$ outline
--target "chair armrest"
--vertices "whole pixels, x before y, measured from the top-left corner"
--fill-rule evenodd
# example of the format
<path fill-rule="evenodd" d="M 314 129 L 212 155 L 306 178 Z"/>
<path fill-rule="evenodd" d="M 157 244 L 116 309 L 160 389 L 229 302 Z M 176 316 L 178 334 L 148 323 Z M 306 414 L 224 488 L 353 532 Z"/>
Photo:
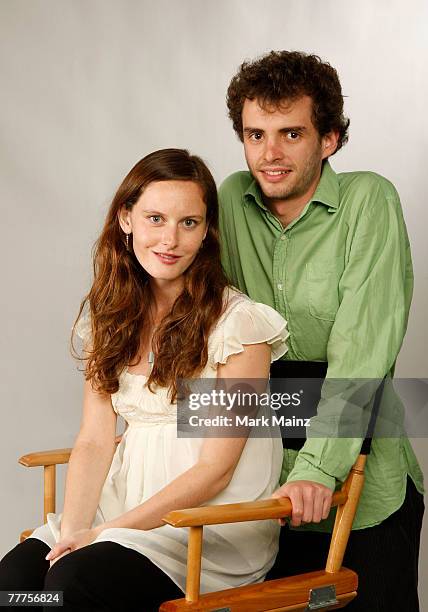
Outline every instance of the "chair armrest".
<path fill-rule="evenodd" d="M 68 463 L 72 449 L 70 448 L 65 448 L 61 449 L 58 449 L 36 452 L 24 455 L 18 460 L 21 465 L 28 467 L 44 466 L 62 464 Z M 120 435 L 115 437 L 115 443 L 117 444 L 122 440 L 122 435 Z"/>
<path fill-rule="evenodd" d="M 46 466 L 48 465 L 63 464 L 68 462 L 72 449 L 70 448 L 62 448 L 64 449 L 59 449 L 29 453 L 19 458 L 18 462 L 26 467 Z"/>
<path fill-rule="evenodd" d="M 174 527 L 195 527 L 207 525 L 282 518 L 286 516 L 290 516 L 292 512 L 292 504 L 288 498 L 278 499 L 275 498 L 250 502 L 244 502 L 240 503 L 208 506 L 172 511 L 165 516 L 162 521 Z M 332 507 L 343 504 L 347 499 L 347 495 L 346 491 L 338 491 L 333 495 L 332 502 Z"/>

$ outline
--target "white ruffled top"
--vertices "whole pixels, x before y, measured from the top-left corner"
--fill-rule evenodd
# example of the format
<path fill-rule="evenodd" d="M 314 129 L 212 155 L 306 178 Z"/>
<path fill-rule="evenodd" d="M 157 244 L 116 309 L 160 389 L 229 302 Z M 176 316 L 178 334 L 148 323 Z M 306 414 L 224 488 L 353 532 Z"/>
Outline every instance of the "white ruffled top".
<path fill-rule="evenodd" d="M 117 517 L 144 502 L 197 462 L 203 442 L 202 438 L 178 438 L 176 425 L 177 405 L 170 403 L 167 389 L 158 389 L 153 393 L 145 386 L 146 376 L 130 374 L 126 368 L 119 377 L 119 391 L 111 396 L 114 411 L 126 420 L 128 426 L 116 451 L 102 491 L 93 526 Z M 216 525 L 205 527 L 201 579 L 201 592 L 213 591 L 262 581 L 273 563 L 277 552 L 279 527 L 275 521 L 253 521 L 231 525 Z M 208 362 L 200 378 L 215 378 L 218 364 L 225 364 L 229 356 L 243 351 L 245 345 L 267 342 L 272 348 L 272 362 L 284 355 L 287 350 L 286 341 L 288 334 L 285 320 L 269 306 L 255 302 L 235 289 L 229 287 L 225 292 L 225 309 L 208 340 Z M 250 434 L 229 485 L 207 504 L 233 503 L 268 498 L 277 487 L 282 463 L 282 443 L 280 437 L 255 438 Z M 118 528 L 104 530 L 95 541 L 113 541 L 144 554 L 184 590 L 185 585 L 187 550 L 187 530 L 165 526 L 148 531 Z M 49 514 L 47 523 L 34 531 L 32 535 L 51 546 L 59 539 L 61 514 Z M 88 318 L 83 317 L 76 330 L 85 342 L 91 330 Z"/>

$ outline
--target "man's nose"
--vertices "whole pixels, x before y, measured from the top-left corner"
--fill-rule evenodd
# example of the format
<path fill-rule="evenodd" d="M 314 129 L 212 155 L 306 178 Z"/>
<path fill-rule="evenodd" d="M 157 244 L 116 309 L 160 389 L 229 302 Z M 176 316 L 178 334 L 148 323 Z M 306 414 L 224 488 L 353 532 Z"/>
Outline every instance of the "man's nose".
<path fill-rule="evenodd" d="M 175 226 L 165 226 L 162 233 L 161 240 L 162 244 L 171 248 L 176 247 L 178 240 L 178 228 L 174 225 Z"/>
<path fill-rule="evenodd" d="M 283 152 L 280 145 L 280 141 L 275 138 L 271 138 L 266 140 L 265 146 L 264 153 L 265 160 L 269 163 L 279 160 L 283 158 Z"/>

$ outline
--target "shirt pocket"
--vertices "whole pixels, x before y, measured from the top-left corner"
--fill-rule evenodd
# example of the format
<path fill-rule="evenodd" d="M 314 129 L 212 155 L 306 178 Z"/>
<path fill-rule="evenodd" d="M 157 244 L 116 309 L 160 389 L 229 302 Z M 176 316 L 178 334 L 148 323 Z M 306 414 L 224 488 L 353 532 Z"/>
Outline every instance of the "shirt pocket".
<path fill-rule="evenodd" d="M 306 276 L 309 313 L 316 318 L 328 321 L 334 321 L 339 305 L 339 292 L 338 287 L 340 278 L 343 271 L 343 257 L 335 257 L 324 260 L 309 261 L 306 265 Z"/>

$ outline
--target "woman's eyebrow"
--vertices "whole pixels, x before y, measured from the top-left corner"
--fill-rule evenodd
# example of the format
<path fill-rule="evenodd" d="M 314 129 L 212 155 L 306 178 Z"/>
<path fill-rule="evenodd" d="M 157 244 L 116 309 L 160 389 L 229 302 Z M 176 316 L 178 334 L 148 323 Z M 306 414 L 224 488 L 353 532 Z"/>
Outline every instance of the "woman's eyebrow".
<path fill-rule="evenodd" d="M 161 211 L 156 210 L 146 209 L 143 208 L 142 211 L 146 214 L 156 215 L 161 216 L 168 216 L 167 214 Z M 202 215 L 189 213 L 182 217 L 180 220 L 186 219 L 188 218 L 201 219 L 205 218 Z"/>

